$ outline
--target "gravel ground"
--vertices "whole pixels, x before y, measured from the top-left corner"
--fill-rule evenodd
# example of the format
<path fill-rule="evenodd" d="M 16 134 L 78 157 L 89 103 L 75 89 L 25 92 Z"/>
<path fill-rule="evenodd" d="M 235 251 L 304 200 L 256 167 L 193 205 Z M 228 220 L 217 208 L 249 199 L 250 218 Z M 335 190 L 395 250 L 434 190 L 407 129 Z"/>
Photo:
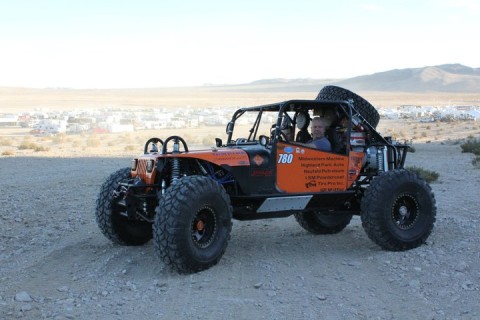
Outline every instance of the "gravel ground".
<path fill-rule="evenodd" d="M 179 275 L 171 271 L 156 257 L 152 243 L 136 248 L 113 245 L 99 232 L 94 219 L 95 200 L 101 183 L 110 173 L 130 164 L 130 158 L 61 158 L 15 157 L 0 158 L 0 205 L 2 209 L 0 220 L 0 319 L 230 319 L 480 319 L 480 259 L 479 244 L 480 170 L 471 167 L 472 154 L 462 154 L 458 146 L 434 144 L 416 145 L 417 152 L 409 155 L 406 166 L 415 165 L 439 172 L 439 181 L 432 184 L 438 206 L 437 221 L 433 232 L 425 245 L 407 252 L 385 252 L 368 239 L 361 226 L 359 217 L 355 217 L 347 228 L 337 235 L 313 236 L 299 227 L 293 217 L 245 222 L 234 221 L 231 240 L 224 256 L 216 267 L 193 275 Z"/>

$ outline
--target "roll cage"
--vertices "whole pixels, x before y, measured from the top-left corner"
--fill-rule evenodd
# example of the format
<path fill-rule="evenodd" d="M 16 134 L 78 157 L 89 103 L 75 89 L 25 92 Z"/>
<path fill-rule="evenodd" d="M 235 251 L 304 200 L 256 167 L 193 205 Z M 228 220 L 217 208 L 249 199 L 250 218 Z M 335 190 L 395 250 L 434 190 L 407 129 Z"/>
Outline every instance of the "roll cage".
<path fill-rule="evenodd" d="M 389 169 L 402 168 L 404 164 L 406 156 L 406 150 L 410 147 L 407 144 L 393 143 L 391 137 L 384 137 L 377 132 L 364 118 L 355 108 L 352 101 L 293 100 L 290 100 L 276 103 L 252 107 L 239 108 L 233 115 L 226 127 L 227 141 L 225 146 L 262 144 L 266 147 L 274 145 L 282 139 L 281 131 L 284 129 L 285 118 L 288 118 L 288 122 L 292 124 L 294 128 L 297 126 L 297 115 L 300 113 L 310 112 L 313 116 L 320 115 L 326 110 L 330 110 L 334 113 L 329 127 L 334 128 L 338 125 L 341 118 L 346 117 L 348 120 L 346 131 L 347 137 L 350 137 L 354 127 L 362 126 L 368 134 L 369 145 L 386 146 L 390 155 L 388 165 Z M 240 119 L 249 114 L 255 114 L 253 124 L 248 130 L 248 135 L 244 138 L 239 139 L 234 136 L 236 126 Z M 270 131 L 268 134 L 262 133 L 259 129 L 266 114 L 276 114 L 273 122 L 270 126 Z M 351 151 L 350 138 L 346 138 L 346 152 Z M 289 141 L 294 144 L 297 141 Z"/>

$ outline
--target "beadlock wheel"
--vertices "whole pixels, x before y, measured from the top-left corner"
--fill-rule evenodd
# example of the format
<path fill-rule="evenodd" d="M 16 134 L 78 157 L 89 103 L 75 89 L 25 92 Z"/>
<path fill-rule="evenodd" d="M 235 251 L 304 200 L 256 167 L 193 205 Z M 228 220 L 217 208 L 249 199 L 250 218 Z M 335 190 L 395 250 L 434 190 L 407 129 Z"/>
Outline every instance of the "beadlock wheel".
<path fill-rule="evenodd" d="M 391 215 L 392 219 L 398 228 L 405 230 L 412 228 L 415 224 L 419 215 L 419 206 L 418 202 L 415 197 L 410 194 L 405 193 L 398 196 L 393 205 Z"/>
<path fill-rule="evenodd" d="M 207 248 L 211 244 L 215 237 L 217 229 L 217 221 L 216 216 L 214 212 L 210 207 L 207 206 L 202 208 L 196 213 L 194 218 L 192 222 L 191 231 L 192 240 L 195 245 L 199 248 Z"/>
<path fill-rule="evenodd" d="M 429 185 L 417 173 L 402 169 L 389 171 L 374 178 L 364 194 L 361 204 L 361 216 L 362 224 L 369 238 L 384 249 L 394 251 L 408 250 L 422 245 L 432 232 L 436 216 L 436 205 L 434 195 Z"/>

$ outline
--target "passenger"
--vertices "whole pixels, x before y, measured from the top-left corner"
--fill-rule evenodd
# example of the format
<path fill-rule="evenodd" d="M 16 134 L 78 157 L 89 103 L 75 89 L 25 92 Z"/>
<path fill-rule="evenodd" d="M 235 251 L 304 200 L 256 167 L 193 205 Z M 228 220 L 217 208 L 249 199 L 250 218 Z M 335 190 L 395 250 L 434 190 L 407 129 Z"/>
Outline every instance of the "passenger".
<path fill-rule="evenodd" d="M 335 129 L 335 131 L 332 138 L 333 138 L 333 142 L 334 148 L 332 148 L 334 152 L 339 153 L 346 153 L 347 137 L 348 122 L 348 118 L 347 116 L 343 116 L 340 120 L 338 125 Z"/>
<path fill-rule="evenodd" d="M 312 140 L 306 143 L 306 147 L 307 146 L 321 150 L 331 152 L 332 150 L 330 141 L 326 138 L 325 133 L 327 125 L 323 119 L 319 117 L 312 118 L 311 126 L 311 130 Z"/>
<path fill-rule="evenodd" d="M 294 140 L 294 128 L 292 124 L 290 119 L 287 117 L 285 117 L 282 122 L 282 130 L 281 130 L 283 134 L 286 138 L 288 142 L 293 142 Z"/>

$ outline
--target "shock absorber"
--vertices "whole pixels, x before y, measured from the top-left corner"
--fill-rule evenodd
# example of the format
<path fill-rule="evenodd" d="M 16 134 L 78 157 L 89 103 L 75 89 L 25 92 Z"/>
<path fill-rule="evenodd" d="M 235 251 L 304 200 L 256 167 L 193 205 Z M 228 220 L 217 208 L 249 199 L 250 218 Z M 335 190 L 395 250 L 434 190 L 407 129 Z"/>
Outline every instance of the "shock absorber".
<path fill-rule="evenodd" d="M 181 166 L 180 159 L 176 158 L 173 158 L 171 161 L 171 181 L 169 182 L 173 183 L 176 180 L 180 178 L 181 168 Z"/>
<path fill-rule="evenodd" d="M 385 171 L 384 170 L 384 162 L 385 160 L 383 156 L 383 148 L 378 148 L 377 151 L 377 167 L 379 172 Z"/>

